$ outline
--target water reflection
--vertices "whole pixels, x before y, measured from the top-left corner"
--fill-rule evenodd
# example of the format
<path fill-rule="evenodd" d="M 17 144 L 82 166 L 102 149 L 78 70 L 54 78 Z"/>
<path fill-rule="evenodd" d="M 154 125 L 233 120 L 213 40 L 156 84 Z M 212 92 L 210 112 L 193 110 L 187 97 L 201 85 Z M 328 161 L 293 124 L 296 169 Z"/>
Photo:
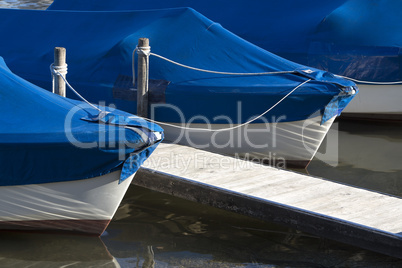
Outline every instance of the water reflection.
<path fill-rule="evenodd" d="M 110 254 L 103 243 L 100 238 L 92 237 L 64 235 L 31 233 L 0 232 L 0 267 L 39 267 L 43 268 L 50 267 L 108 267 L 106 268 L 121 267 L 118 263 Z"/>
<path fill-rule="evenodd" d="M 0 8 L 4 8 L 23 9 L 45 9 L 54 1 L 52 0 L 0 0 Z"/>
<path fill-rule="evenodd" d="M 356 265 L 363 267 L 398 265 L 402 265 L 402 261 L 339 243 L 305 234 L 294 230 L 205 206 L 151 191 L 138 187 L 131 187 L 113 221 L 102 238 L 109 251 L 119 262 L 123 267 L 133 263 L 144 264 L 146 252 L 152 245 L 155 267 L 346 267 L 352 267 Z"/>
<path fill-rule="evenodd" d="M 342 120 L 337 123 L 338 131 L 338 150 L 332 157 L 337 158 L 339 163 L 335 168 L 320 161 L 316 156 L 308 167 L 308 172 L 313 175 L 344 183 L 355 185 L 360 187 L 402 196 L 402 124 L 396 124 L 373 122 L 368 122 L 350 121 Z M 321 150 L 326 148 L 319 148 Z"/>

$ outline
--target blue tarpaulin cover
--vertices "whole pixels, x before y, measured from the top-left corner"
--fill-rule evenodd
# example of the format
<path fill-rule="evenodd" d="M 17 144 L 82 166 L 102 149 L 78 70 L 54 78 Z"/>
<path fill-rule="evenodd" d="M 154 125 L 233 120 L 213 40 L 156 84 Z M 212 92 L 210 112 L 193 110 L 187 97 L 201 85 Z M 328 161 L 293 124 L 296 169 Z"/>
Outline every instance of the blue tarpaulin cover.
<path fill-rule="evenodd" d="M 108 122 L 101 118 L 95 118 L 100 112 L 85 103 L 64 98 L 40 88 L 13 74 L 0 56 L 0 186 L 45 183 L 85 179 L 103 175 L 115 170 L 124 168 L 121 180 L 134 173 L 138 167 L 152 152 L 159 141 L 153 131 L 163 132 L 159 126 L 117 110 L 107 112 L 108 120 L 114 122 Z"/>
<path fill-rule="evenodd" d="M 337 115 L 354 95 L 345 94 L 345 89 L 356 86 L 353 82 L 335 77 L 331 74 L 291 62 L 268 52 L 242 39 L 190 8 L 178 8 L 144 11 L 90 12 L 19 10 L 0 10 L 0 34 L 3 38 L 0 44 L 0 53 L 15 72 L 24 78 L 47 89 L 51 87 L 49 65 L 53 60 L 53 50 L 57 45 L 67 48 L 68 80 L 85 98 L 92 102 L 104 101 L 108 104 L 114 103 L 118 108 L 132 113 L 136 113 L 136 101 L 129 93 L 134 91 L 129 88 L 121 88 L 118 82 L 124 77 L 132 77 L 132 53 L 141 37 L 149 38 L 152 52 L 183 64 L 204 69 L 225 72 L 244 73 L 289 71 L 294 73 L 262 75 L 233 75 L 199 72 L 178 66 L 154 56 L 150 56 L 150 79 L 166 81 L 166 89 L 162 90 L 159 104 L 169 104 L 151 111 L 155 120 L 166 122 L 186 122 L 192 118 L 192 122 L 228 123 L 227 117 L 235 123 L 242 123 L 254 116 L 261 114 L 276 103 L 293 89 L 308 79 L 313 79 L 300 87 L 284 101 L 265 115 L 265 123 L 281 116 L 282 121 L 304 120 L 317 111 L 329 113 L 325 118 Z M 338 94 L 344 100 L 338 109 L 324 109 Z M 241 112 L 236 108 L 241 103 Z M 151 96 L 154 90 L 150 89 Z"/>
<path fill-rule="evenodd" d="M 402 81 L 402 30 L 402 1 L 392 0 L 334 0 L 330 1 L 314 0 L 301 1 L 297 0 L 268 1 L 264 0 L 233 1 L 229 0 L 168 0 L 150 0 L 146 1 L 130 0 L 111 1 L 107 0 L 56 0 L 48 9 L 77 10 L 131 10 L 176 7 L 191 7 L 235 33 L 249 41 L 263 48 L 293 61 L 341 75 L 364 81 L 387 82 Z"/>

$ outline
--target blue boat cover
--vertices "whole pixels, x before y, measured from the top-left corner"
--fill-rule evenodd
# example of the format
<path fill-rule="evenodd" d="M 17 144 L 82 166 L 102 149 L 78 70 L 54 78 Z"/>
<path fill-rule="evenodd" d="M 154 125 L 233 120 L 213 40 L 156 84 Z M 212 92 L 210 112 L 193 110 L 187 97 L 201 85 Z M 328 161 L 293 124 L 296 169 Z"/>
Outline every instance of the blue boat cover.
<path fill-rule="evenodd" d="M 48 10 L 132 10 L 177 7 L 191 7 L 211 19 L 220 23 L 229 30 L 251 42 L 269 51 L 296 62 L 328 71 L 341 75 L 364 81 L 393 82 L 402 80 L 402 18 L 401 14 L 402 6 L 402 1 L 390 0 L 334 0 L 330 1 L 314 0 L 283 0 L 279 1 L 259 0 L 241 0 L 237 1 L 225 0 L 150 0 L 146 1 L 130 0 L 111 1 L 107 0 L 55 0 Z"/>
<path fill-rule="evenodd" d="M 298 86 L 309 79 L 313 79 L 304 84 L 262 118 L 263 122 L 271 122 L 276 120 L 287 121 L 304 120 L 316 112 L 327 113 L 323 118 L 330 118 L 338 114 L 354 95 L 346 94 L 355 84 L 347 80 L 336 78 L 331 74 L 291 62 L 268 52 L 242 39 L 190 8 L 169 9 L 142 11 L 91 12 L 22 10 L 0 10 L 2 21 L 0 25 L 0 52 L 14 72 L 24 78 L 47 89 L 51 88 L 49 65 L 53 60 L 53 50 L 57 45 L 67 48 L 67 60 L 69 68 L 67 79 L 85 98 L 92 102 L 104 101 L 107 105 L 114 104 L 120 109 L 132 113 L 136 113 L 136 96 L 133 89 L 123 83 L 132 77 L 132 53 L 141 37 L 149 37 L 152 52 L 186 65 L 209 70 L 238 73 L 281 72 L 285 71 L 293 73 L 262 75 L 233 75 L 199 72 L 181 67 L 154 56 L 150 57 L 150 79 L 163 82 L 154 84 L 165 86 L 150 90 L 150 94 L 160 97 L 150 101 L 152 105 L 151 116 L 158 121 L 179 123 L 187 122 L 200 123 L 243 123 L 249 119 L 261 114 Z M 327 104 L 339 96 L 342 101 L 337 109 L 326 109 Z M 237 109 L 240 102 L 242 109 Z"/>
<path fill-rule="evenodd" d="M 17 76 L 10 71 L 0 56 L 0 186 L 33 184 L 86 179 L 106 174 L 112 171 L 124 168 L 120 180 L 124 180 L 128 174 L 133 174 L 139 166 L 152 152 L 157 144 L 157 139 L 153 131 L 163 132 L 159 126 L 117 110 L 101 113 L 107 115 L 97 119 L 99 112 L 85 103 L 61 97 L 38 87 Z"/>

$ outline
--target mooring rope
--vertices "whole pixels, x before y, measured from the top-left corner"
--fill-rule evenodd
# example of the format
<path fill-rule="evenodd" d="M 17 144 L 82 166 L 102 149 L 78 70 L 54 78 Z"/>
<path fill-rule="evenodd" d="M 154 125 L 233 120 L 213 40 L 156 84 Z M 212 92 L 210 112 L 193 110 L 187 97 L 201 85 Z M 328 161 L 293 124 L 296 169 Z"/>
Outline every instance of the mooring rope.
<path fill-rule="evenodd" d="M 247 76 L 258 75 L 269 75 L 286 74 L 297 73 L 294 71 L 286 71 L 266 72 L 246 73 L 228 72 L 224 72 L 208 70 L 193 67 L 179 63 L 157 54 L 150 52 L 150 47 L 139 47 L 137 46 L 134 50 L 132 54 L 132 63 L 133 81 L 133 85 L 135 85 L 135 53 L 142 53 L 149 57 L 150 55 L 155 56 L 176 65 L 193 70 L 202 72 L 218 74 L 229 75 L 243 75 Z M 184 126 L 175 125 L 150 119 L 142 117 L 141 118 L 151 122 L 163 125 L 181 129 L 190 130 L 204 131 L 211 132 L 220 132 L 232 130 L 240 128 L 253 122 L 257 120 L 269 112 L 283 101 L 290 95 L 300 87 L 312 80 L 308 79 L 298 85 L 294 88 L 276 103 L 268 109 L 261 114 L 254 118 L 244 123 L 229 128 L 217 129 L 195 128 L 188 127 Z"/>
<path fill-rule="evenodd" d="M 402 84 L 402 81 L 390 82 L 381 82 L 365 81 L 359 80 L 352 78 L 344 76 L 338 75 L 334 75 L 337 77 L 350 80 L 356 83 L 364 84 L 379 85 L 395 85 Z"/>
<path fill-rule="evenodd" d="M 228 75 L 271 75 L 278 74 L 297 73 L 294 71 L 285 71 L 269 72 L 247 73 L 225 72 L 215 71 L 202 69 L 182 64 L 174 61 L 162 56 L 155 53 L 150 52 L 150 47 L 138 47 L 138 46 L 134 49 L 133 54 L 132 66 L 133 72 L 133 83 L 135 86 L 135 69 L 134 60 L 135 52 L 142 53 L 148 56 L 154 56 L 162 59 L 176 65 L 193 70 L 210 73 Z M 388 82 L 381 82 L 365 81 L 359 80 L 345 76 L 335 75 L 337 77 L 350 80 L 354 82 L 363 84 L 382 85 L 395 85 L 402 84 L 402 81 Z"/>
<path fill-rule="evenodd" d="M 220 129 L 215 129 L 197 128 L 193 128 L 184 126 L 180 126 L 167 123 L 154 120 L 142 117 L 140 118 L 142 118 L 153 123 L 155 123 L 163 125 L 181 129 L 188 130 L 204 131 L 209 132 L 220 132 L 233 130 L 239 128 L 240 128 L 253 122 L 257 120 L 269 112 L 278 105 L 290 95 L 300 87 L 312 80 L 308 79 L 298 85 L 288 93 L 276 103 L 268 109 L 261 114 L 254 118 L 244 123 L 237 125 L 233 127 Z"/>
<path fill-rule="evenodd" d="M 67 73 L 67 64 L 64 66 L 54 66 L 54 64 L 51 64 L 50 66 L 50 70 L 52 74 L 53 79 L 54 79 L 54 75 L 57 75 L 61 77 L 69 88 L 80 98 L 85 102 L 95 109 L 101 112 L 103 112 L 103 111 L 88 101 L 73 88 L 69 83 L 65 77 L 65 76 Z"/>
<path fill-rule="evenodd" d="M 229 128 L 217 129 L 195 128 L 180 126 L 158 121 L 143 117 L 137 116 L 138 117 L 154 123 L 181 129 L 202 131 L 215 132 L 219 132 L 232 130 L 240 128 L 249 124 L 257 120 L 262 117 L 273 109 L 299 88 L 310 81 L 312 79 L 308 79 L 298 85 L 289 92 L 277 102 L 272 106 L 261 114 L 246 122 Z M 183 64 L 178 63 L 156 54 L 150 52 L 150 47 L 136 47 L 134 51 L 132 56 L 133 78 L 133 85 L 135 82 L 135 71 L 134 60 L 135 52 L 139 53 L 143 53 L 148 56 L 152 55 L 182 67 L 192 69 L 197 71 L 220 74 L 231 75 L 263 75 L 284 74 L 295 73 L 295 71 L 264 72 L 254 73 L 244 73 L 222 72 L 211 71 L 188 66 Z M 67 66 L 54 66 L 54 64 L 50 64 L 50 70 L 53 75 L 57 75 L 61 76 L 63 80 L 70 89 L 81 99 L 89 105 L 98 111 L 103 112 L 103 111 L 88 101 L 73 88 L 69 83 L 65 77 L 65 75 L 67 72 Z"/>
<path fill-rule="evenodd" d="M 142 53 L 147 56 L 154 56 L 171 63 L 182 67 L 185 68 L 201 72 L 211 73 L 215 74 L 232 75 L 246 76 L 261 75 L 267 75 L 286 74 L 297 73 L 294 71 L 285 71 L 265 72 L 247 73 L 229 72 L 225 72 L 217 71 L 202 69 L 190 66 L 183 64 L 177 62 L 162 56 L 155 53 L 150 52 L 150 47 L 138 47 L 138 46 L 133 50 L 132 57 L 132 65 L 133 81 L 133 85 L 135 85 L 135 76 L 136 78 L 135 69 L 135 53 Z"/>

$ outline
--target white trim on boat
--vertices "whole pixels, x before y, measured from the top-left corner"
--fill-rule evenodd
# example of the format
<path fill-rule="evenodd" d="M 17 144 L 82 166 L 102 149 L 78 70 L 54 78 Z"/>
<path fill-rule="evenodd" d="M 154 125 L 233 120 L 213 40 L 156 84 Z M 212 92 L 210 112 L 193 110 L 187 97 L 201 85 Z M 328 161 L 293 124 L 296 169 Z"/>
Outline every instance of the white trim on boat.
<path fill-rule="evenodd" d="M 37 229 L 52 230 L 58 230 L 63 229 L 81 232 L 97 233 L 99 228 L 106 228 L 107 224 L 112 218 L 127 190 L 135 174 L 133 174 L 119 185 L 119 180 L 121 171 L 116 171 L 105 175 L 93 178 L 81 180 L 61 182 L 0 187 L 0 229 L 18 229 L 22 226 L 28 230 L 32 224 L 32 229 L 43 226 Z M 94 227 L 82 225 L 79 221 L 92 222 L 100 221 L 103 227 Z M 74 225 L 76 221 L 78 226 L 65 226 L 65 224 L 58 225 L 58 221 L 63 221 L 70 222 Z M 20 226 L 15 228 L 12 226 Z"/>
<path fill-rule="evenodd" d="M 391 119 L 396 116 L 399 116 L 402 120 L 402 106 L 400 103 L 402 99 L 402 85 L 378 85 L 358 84 L 359 92 L 341 114 L 348 117 L 354 117 L 358 118 L 362 115 L 366 115 L 365 117 L 369 118 L 371 117 L 375 119 L 380 115 L 382 115 L 384 119 L 390 118 Z M 372 115 L 376 115 L 378 116 L 370 116 Z"/>
<path fill-rule="evenodd" d="M 241 128 L 222 132 L 209 132 L 197 130 L 197 128 L 205 129 L 206 128 L 219 129 L 233 127 L 226 124 L 214 124 L 210 125 L 202 124 L 191 124 L 191 130 L 184 130 L 159 123 L 165 129 L 165 140 L 197 148 L 211 151 L 223 154 L 262 160 L 271 164 L 274 159 L 279 160 L 283 159 L 292 166 L 306 166 L 311 159 L 313 158 L 335 118 L 335 116 L 321 125 L 321 116 L 315 116 L 305 120 L 286 122 L 251 124 Z"/>

